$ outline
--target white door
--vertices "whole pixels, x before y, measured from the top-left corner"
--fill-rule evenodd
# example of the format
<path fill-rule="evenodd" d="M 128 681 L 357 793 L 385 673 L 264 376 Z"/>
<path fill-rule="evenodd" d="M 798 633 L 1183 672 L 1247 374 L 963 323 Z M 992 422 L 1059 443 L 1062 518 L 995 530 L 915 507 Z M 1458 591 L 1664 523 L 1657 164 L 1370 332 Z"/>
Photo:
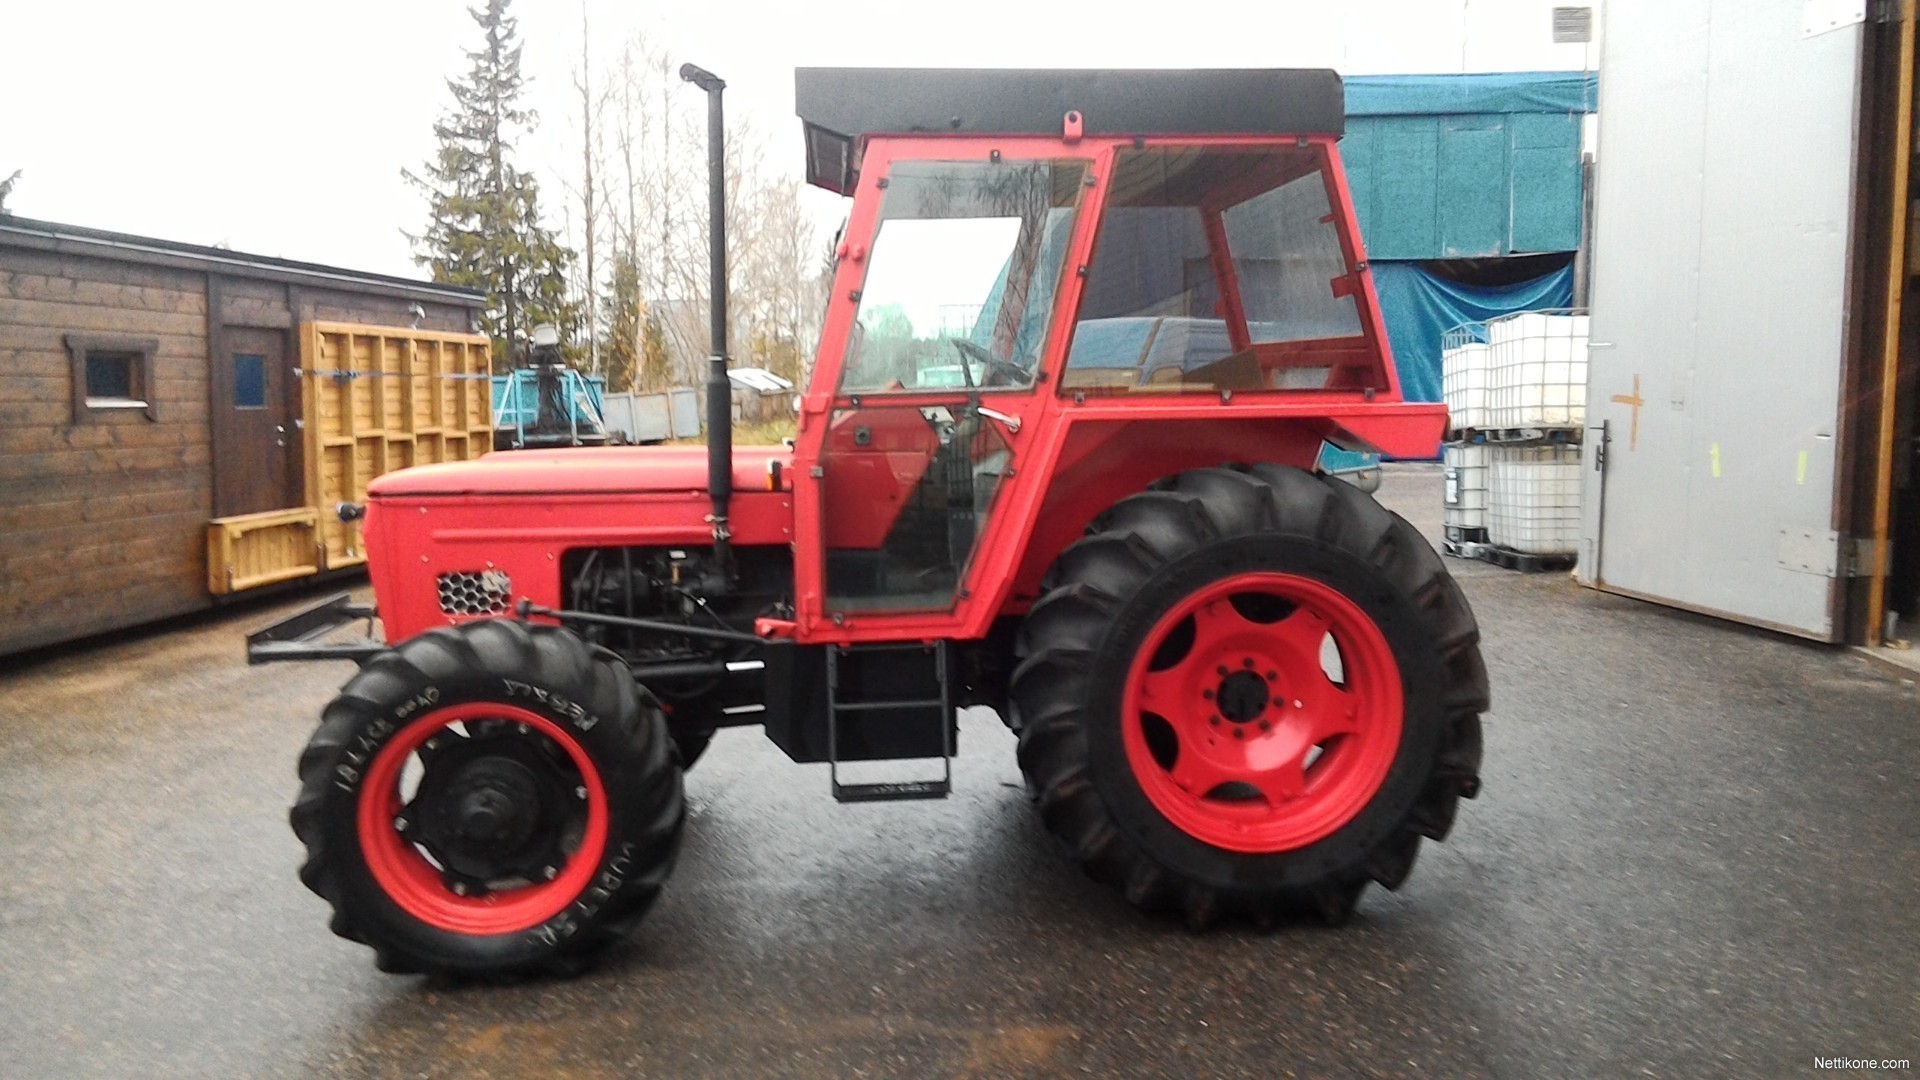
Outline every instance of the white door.
<path fill-rule="evenodd" d="M 1859 23 L 1808 33 L 1807 19 L 1826 4 L 1804 0 L 1609 0 L 1605 11 L 1596 189 L 1585 513 L 1579 575 L 1589 585 L 1825 640 L 1837 639 L 1842 545 L 1834 527 L 1837 448 L 1855 173 L 1855 118 L 1862 40 Z"/>

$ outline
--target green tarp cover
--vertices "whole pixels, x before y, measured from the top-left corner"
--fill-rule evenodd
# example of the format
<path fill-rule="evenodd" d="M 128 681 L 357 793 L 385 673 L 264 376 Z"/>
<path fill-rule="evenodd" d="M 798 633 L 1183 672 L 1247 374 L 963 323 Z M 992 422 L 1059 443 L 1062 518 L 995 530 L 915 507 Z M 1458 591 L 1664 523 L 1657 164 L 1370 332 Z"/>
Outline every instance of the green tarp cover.
<path fill-rule="evenodd" d="M 1598 104 L 1596 72 L 1527 72 L 1523 73 L 1353 76 L 1345 78 L 1346 112 L 1349 117 L 1370 116 L 1549 113 L 1572 114 L 1595 112 Z"/>

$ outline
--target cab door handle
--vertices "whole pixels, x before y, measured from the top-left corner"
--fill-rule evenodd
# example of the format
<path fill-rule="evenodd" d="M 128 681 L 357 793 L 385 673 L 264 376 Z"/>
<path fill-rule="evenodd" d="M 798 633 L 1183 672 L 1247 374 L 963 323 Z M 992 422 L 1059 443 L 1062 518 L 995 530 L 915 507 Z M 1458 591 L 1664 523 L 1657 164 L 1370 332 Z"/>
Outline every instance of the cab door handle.
<path fill-rule="evenodd" d="M 1005 426 L 1010 434 L 1016 434 L 1020 431 L 1022 424 L 1020 417 L 1007 414 L 982 406 L 976 406 L 975 412 L 979 415 L 998 422 Z"/>

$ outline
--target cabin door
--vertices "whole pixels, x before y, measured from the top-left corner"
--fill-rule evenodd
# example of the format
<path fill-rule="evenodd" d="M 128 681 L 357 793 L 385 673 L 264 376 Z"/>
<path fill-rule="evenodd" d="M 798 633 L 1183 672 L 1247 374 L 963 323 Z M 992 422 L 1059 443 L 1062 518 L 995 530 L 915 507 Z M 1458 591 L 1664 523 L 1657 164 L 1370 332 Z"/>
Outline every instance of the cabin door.
<path fill-rule="evenodd" d="M 215 518 L 297 507 L 304 503 L 297 473 L 297 450 L 300 434 L 296 418 L 299 386 L 287 363 L 286 334 L 281 330 L 229 327 L 218 337 L 212 382 L 213 450 L 216 495 Z"/>

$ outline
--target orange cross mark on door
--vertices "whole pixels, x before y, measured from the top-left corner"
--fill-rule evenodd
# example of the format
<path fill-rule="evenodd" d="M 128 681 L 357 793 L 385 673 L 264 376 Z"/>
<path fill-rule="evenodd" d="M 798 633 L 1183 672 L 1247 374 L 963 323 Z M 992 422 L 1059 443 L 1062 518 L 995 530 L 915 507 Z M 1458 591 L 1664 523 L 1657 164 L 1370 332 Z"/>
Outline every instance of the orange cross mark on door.
<path fill-rule="evenodd" d="M 1640 392 L 1640 376 L 1636 374 L 1633 378 L 1633 391 L 1631 395 L 1613 395 L 1610 401 L 1631 406 L 1629 451 L 1637 449 L 1637 433 L 1639 413 L 1644 402 Z"/>

